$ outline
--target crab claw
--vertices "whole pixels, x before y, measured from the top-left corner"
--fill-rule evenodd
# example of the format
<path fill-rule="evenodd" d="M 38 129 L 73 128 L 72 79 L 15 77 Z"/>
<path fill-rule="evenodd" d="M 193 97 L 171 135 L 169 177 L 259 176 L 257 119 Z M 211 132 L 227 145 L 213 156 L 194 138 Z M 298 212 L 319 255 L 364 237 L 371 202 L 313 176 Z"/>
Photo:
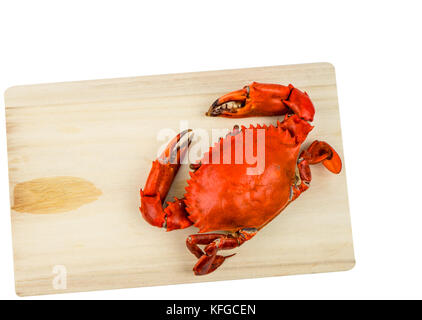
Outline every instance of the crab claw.
<path fill-rule="evenodd" d="M 254 82 L 240 90 L 234 91 L 222 96 L 213 103 L 206 114 L 208 116 L 216 116 L 237 118 L 257 116 L 269 116 L 291 114 L 296 114 L 301 118 L 307 121 L 312 121 L 314 116 L 315 110 L 313 105 L 307 93 L 297 89 L 292 85 L 286 86 L 275 84 L 266 84 Z"/>
<path fill-rule="evenodd" d="M 150 224 L 157 227 L 166 227 L 167 231 L 185 228 L 193 223 L 187 217 L 184 204 L 183 199 L 176 199 L 165 208 L 162 206 L 175 177 L 181 165 L 181 161 L 187 153 L 190 144 L 192 140 L 192 134 L 187 134 L 193 131 L 189 129 L 182 132 L 172 139 L 162 154 L 152 163 L 152 167 L 147 179 L 144 189 L 140 189 L 141 205 L 140 210 L 143 217 Z M 186 134 L 188 139 L 182 139 Z"/>
<path fill-rule="evenodd" d="M 211 106 L 206 114 L 208 116 L 216 116 L 235 117 L 239 117 L 246 110 L 238 110 L 244 108 L 249 94 L 249 86 L 245 86 L 244 88 L 240 90 L 234 91 L 225 95 L 214 101 L 214 102 Z"/>
<path fill-rule="evenodd" d="M 188 135 L 188 139 L 181 139 L 193 130 L 189 129 L 183 131 L 170 141 L 166 148 L 157 160 L 153 162 L 153 166 L 148 177 L 145 187 L 143 191 L 146 196 L 159 194 L 161 202 L 165 199 L 175 176 L 181 164 L 181 161 L 184 157 L 192 141 L 192 134 Z"/>
<path fill-rule="evenodd" d="M 181 159 L 183 159 L 192 141 L 192 135 L 182 142 L 181 143 L 183 136 L 192 131 L 190 128 L 181 132 L 172 139 L 158 159 L 162 164 L 168 164 L 166 163 L 180 165 Z"/>
<path fill-rule="evenodd" d="M 302 158 L 308 162 L 308 164 L 316 164 L 321 162 L 327 169 L 333 173 L 337 174 L 341 172 L 342 167 L 342 163 L 340 158 L 337 152 L 327 143 L 323 141 L 318 141 L 316 140 L 309 146 L 307 150 L 304 150 L 300 156 Z"/>

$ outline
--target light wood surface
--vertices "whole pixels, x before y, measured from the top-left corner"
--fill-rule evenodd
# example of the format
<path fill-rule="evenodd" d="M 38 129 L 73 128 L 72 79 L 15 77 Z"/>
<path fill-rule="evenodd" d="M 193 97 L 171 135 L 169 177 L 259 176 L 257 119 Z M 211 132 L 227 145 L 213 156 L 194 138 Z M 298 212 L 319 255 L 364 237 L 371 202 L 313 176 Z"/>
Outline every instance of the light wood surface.
<path fill-rule="evenodd" d="M 312 166 L 312 187 L 266 227 L 253 239 L 234 251 L 236 255 L 215 272 L 207 276 L 195 277 L 191 271 L 196 259 L 185 247 L 185 237 L 198 231 L 195 227 L 171 232 L 152 227 L 142 220 L 139 211 L 139 188 L 143 186 L 158 148 L 166 142 L 156 139 L 161 129 L 170 128 L 178 133 L 181 119 L 191 128 L 202 128 L 209 132 L 214 128 L 232 128 L 234 124 L 276 123 L 277 118 L 222 119 L 205 117 L 204 113 L 215 99 L 224 93 L 241 88 L 253 81 L 286 84 L 290 83 L 308 92 L 316 107 L 315 127 L 304 146 L 316 139 L 326 140 L 336 149 L 344 162 L 334 67 L 327 63 L 309 64 L 126 78 L 11 87 L 5 93 L 14 256 L 16 291 L 18 295 L 29 295 L 234 279 L 347 270 L 354 266 L 354 257 L 348 203 L 345 170 L 339 175 L 333 175 L 321 166 Z M 169 196 L 182 196 L 188 171 L 185 164 L 178 175 Z M 67 269 L 67 289 L 55 289 L 53 285 L 57 264 Z M 68 187 L 79 192 L 67 194 Z"/>

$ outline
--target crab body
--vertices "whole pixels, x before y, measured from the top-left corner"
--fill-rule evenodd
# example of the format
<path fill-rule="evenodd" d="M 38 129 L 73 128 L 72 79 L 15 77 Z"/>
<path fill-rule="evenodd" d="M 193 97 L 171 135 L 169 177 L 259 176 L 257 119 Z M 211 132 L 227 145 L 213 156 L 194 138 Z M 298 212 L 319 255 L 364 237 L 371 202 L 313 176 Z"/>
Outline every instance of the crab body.
<path fill-rule="evenodd" d="M 295 116 L 288 119 L 276 127 L 272 126 L 252 127 L 247 129 L 243 127 L 241 131 L 234 135 L 230 134 L 223 139 L 206 154 L 200 162 L 203 163 L 210 159 L 220 158 L 219 164 L 210 163 L 201 165 L 199 169 L 192 174 L 186 189 L 185 199 L 186 209 L 189 214 L 189 218 L 199 230 L 200 233 L 221 230 L 235 232 L 247 228 L 259 229 L 279 214 L 284 207 L 292 200 L 294 192 L 298 193 L 297 184 L 296 167 L 300 147 L 305 137 L 312 127 L 306 122 Z M 252 168 L 258 164 L 236 164 L 236 155 L 235 148 L 231 148 L 230 163 L 224 164 L 224 148 L 228 139 L 233 147 L 240 139 L 242 146 L 246 145 L 245 136 L 248 131 L 253 138 L 253 145 L 258 146 L 257 138 L 259 130 L 264 131 L 265 141 L 264 154 L 260 155 L 264 167 L 261 174 L 248 174 L 248 169 Z M 300 130 L 302 134 L 298 136 L 292 134 L 287 128 L 287 124 L 293 124 L 294 130 Z"/>
<path fill-rule="evenodd" d="M 193 225 L 199 228 L 199 233 L 188 237 L 186 241 L 187 247 L 199 259 L 193 270 L 196 275 L 207 274 L 217 269 L 229 256 L 217 255 L 218 251 L 236 248 L 252 238 L 256 233 L 273 219 L 303 192 L 308 189 L 311 181 L 310 165 L 322 162 L 332 173 L 339 173 L 341 169 L 341 161 L 337 153 L 325 142 L 315 141 L 305 150 L 300 152 L 301 147 L 312 127 L 308 122 L 313 120 L 314 108 L 307 94 L 291 86 L 252 83 L 242 89 L 228 94 L 216 100 L 206 114 L 210 116 L 239 117 L 266 115 L 285 115 L 284 120 L 276 125 L 265 126 L 234 127 L 233 131 L 213 146 L 209 150 L 198 163 L 191 165 L 190 177 L 184 197 L 170 202 L 163 208 L 163 204 L 173 180 L 180 166 L 181 159 L 186 153 L 190 144 L 190 130 L 184 131 L 174 138 L 158 160 L 153 162 L 153 166 L 141 195 L 141 213 L 145 220 L 156 227 L 165 227 L 168 231 L 185 228 Z M 200 249 L 199 245 L 205 245 L 204 250 Z"/>

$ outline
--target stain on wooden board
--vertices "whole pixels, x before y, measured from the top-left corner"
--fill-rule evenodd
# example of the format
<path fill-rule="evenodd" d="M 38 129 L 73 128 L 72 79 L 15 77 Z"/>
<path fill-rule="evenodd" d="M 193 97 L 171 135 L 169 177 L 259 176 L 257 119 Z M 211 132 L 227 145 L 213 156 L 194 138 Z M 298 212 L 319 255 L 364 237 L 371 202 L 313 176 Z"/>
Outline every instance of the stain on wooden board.
<path fill-rule="evenodd" d="M 37 214 L 46 214 L 66 212 L 79 208 L 83 205 L 97 200 L 102 193 L 94 184 L 84 179 L 78 177 L 64 176 L 55 177 L 40 178 L 27 181 L 16 184 L 14 188 L 14 201 L 12 209 L 18 212 Z"/>

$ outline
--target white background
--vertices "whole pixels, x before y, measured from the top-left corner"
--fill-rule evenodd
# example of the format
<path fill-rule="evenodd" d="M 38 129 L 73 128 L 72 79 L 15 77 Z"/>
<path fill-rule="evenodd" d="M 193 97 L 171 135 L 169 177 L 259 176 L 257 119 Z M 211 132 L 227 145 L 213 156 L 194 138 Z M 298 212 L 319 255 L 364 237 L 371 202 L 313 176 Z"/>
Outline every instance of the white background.
<path fill-rule="evenodd" d="M 2 92 L 11 85 L 145 75 L 314 62 L 332 62 L 336 68 L 355 251 L 357 264 L 353 270 L 346 272 L 132 289 L 91 292 L 39 297 L 45 299 L 133 298 L 138 299 L 209 298 L 240 299 L 333 298 L 422 298 L 422 264 L 421 153 L 422 107 L 421 97 L 422 49 L 422 9 L 419 1 L 197 1 L 46 1 L 21 1 L 3 0 L 0 4 L 0 88 Z M 4 112 L 0 112 L 0 213 L 0 298 L 16 299 L 14 288 Z"/>

